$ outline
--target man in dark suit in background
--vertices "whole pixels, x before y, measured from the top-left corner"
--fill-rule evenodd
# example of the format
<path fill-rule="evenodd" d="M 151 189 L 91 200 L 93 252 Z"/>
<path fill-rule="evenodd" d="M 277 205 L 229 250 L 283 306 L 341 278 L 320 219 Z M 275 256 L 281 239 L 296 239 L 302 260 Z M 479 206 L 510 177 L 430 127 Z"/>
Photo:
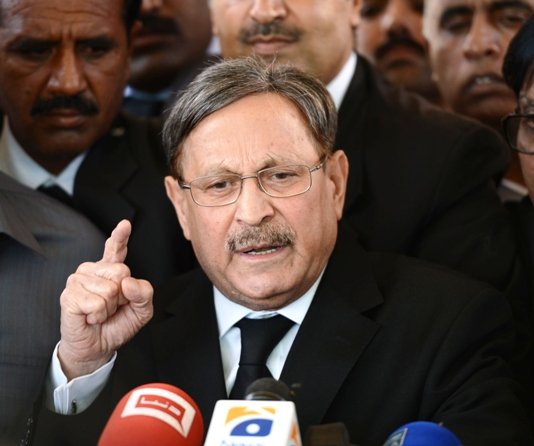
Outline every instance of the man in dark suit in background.
<path fill-rule="evenodd" d="M 504 79 L 515 94 L 517 101 L 516 111 L 505 118 L 503 124 L 506 137 L 511 147 L 517 152 L 527 186 L 529 190 L 529 196 L 520 202 L 507 204 L 516 226 L 516 234 L 520 248 L 521 258 L 528 273 L 528 282 L 526 287 L 529 299 L 525 299 L 524 312 L 528 315 L 531 326 L 534 326 L 534 209 L 532 204 L 534 200 L 534 55 L 534 17 L 531 17 L 519 31 L 510 44 L 504 60 L 503 69 Z M 534 427 L 534 383 L 532 378 L 534 374 L 534 341 L 531 335 L 530 342 L 525 348 L 523 365 L 520 377 L 529 390 L 528 397 L 533 425 Z"/>
<path fill-rule="evenodd" d="M 152 286 L 131 276 L 123 262 L 132 225 L 121 221 L 106 243 L 102 261 L 79 266 L 62 295 L 62 338 L 54 355 L 45 404 L 62 416 L 42 408 L 36 423 L 35 444 L 90 445 L 96 441 L 114 405 L 125 392 L 142 383 L 164 381 L 181 387 L 198 403 L 207 425 L 217 399 L 242 398 L 247 382 L 242 371 L 252 329 L 270 334 L 265 324 L 278 326 L 264 357 L 255 359 L 265 373 L 300 387 L 295 400 L 302 433 L 311 425 L 339 421 L 346 424 L 352 443 L 364 446 L 382 444 L 390 432 L 404 423 L 420 419 L 441 422 L 459 436 L 464 445 L 530 445 L 533 440 L 506 363 L 514 342 L 510 312 L 505 300 L 493 288 L 431 264 L 391 254 L 367 254 L 362 250 L 352 229 L 339 221 L 342 216 L 349 163 L 343 150 L 332 151 L 337 124 L 334 104 L 321 83 L 292 67 L 265 64 L 260 58 L 224 61 L 205 70 L 180 98 L 165 125 L 164 138 L 169 154 L 172 175 L 165 179 L 167 191 L 202 268 L 181 276 L 157 292 L 158 303 L 168 305 L 140 332 L 152 315 Z M 115 354 L 116 350 L 138 333 L 134 338 Z"/>
<path fill-rule="evenodd" d="M 68 277 L 76 266 L 85 261 L 94 261 L 98 259 L 104 239 L 99 230 L 83 216 L 53 199 L 26 187 L 0 172 L 0 426 L 0 444 L 4 446 L 19 445 L 26 428 L 26 420 L 38 393 L 49 362 L 49 353 L 59 339 L 59 297 Z"/>
<path fill-rule="evenodd" d="M 290 63 L 316 76 L 327 86 L 339 111 L 339 124 L 335 147 L 345 151 L 349 160 L 350 170 L 344 216 L 356 230 L 364 247 L 373 250 L 398 252 L 437 262 L 492 284 L 502 290 L 506 289 L 514 269 L 515 249 L 506 213 L 495 191 L 495 184 L 506 168 L 509 150 L 498 135 L 480 126 L 437 109 L 414 95 L 403 93 L 381 82 L 365 59 L 353 53 L 353 32 L 360 19 L 358 0 L 334 0 L 312 3 L 295 1 L 267 2 L 256 0 L 231 4 L 224 0 L 211 0 L 212 22 L 224 57 L 237 57 L 253 53 L 278 63 Z"/>
<path fill-rule="evenodd" d="M 208 0 L 142 0 L 140 17 L 141 26 L 134 31 L 132 44 L 133 48 L 131 72 L 125 94 L 123 109 L 137 116 L 158 116 L 172 105 L 176 93 L 185 88 L 198 72 L 208 64 L 209 59 L 208 50 L 212 39 Z"/>
<path fill-rule="evenodd" d="M 166 171 L 165 158 L 159 143 L 159 125 L 119 115 L 123 92 L 129 73 L 129 58 L 131 50 L 131 30 L 139 9 L 139 0 L 80 0 L 65 2 L 61 0 L 5 0 L 0 3 L 0 107 L 5 114 L 0 141 L 0 169 L 27 186 L 40 189 L 66 202 L 87 216 L 107 235 L 123 217 L 136 223 L 127 263 L 137 275 L 158 283 L 172 275 L 190 268 L 194 262 L 190 247 L 176 227 L 176 216 L 165 195 L 163 177 Z"/>
<path fill-rule="evenodd" d="M 429 44 L 429 57 L 434 77 L 442 96 L 444 107 L 451 111 L 477 120 L 501 132 L 501 118 L 514 110 L 515 102 L 513 93 L 507 86 L 502 77 L 501 68 L 508 44 L 519 28 L 534 13 L 534 0 L 515 0 L 510 2 L 501 0 L 426 0 L 423 19 L 423 30 Z M 511 161 L 503 179 L 500 184 L 499 193 L 504 201 L 520 201 L 527 193 L 516 153 L 511 153 Z"/>

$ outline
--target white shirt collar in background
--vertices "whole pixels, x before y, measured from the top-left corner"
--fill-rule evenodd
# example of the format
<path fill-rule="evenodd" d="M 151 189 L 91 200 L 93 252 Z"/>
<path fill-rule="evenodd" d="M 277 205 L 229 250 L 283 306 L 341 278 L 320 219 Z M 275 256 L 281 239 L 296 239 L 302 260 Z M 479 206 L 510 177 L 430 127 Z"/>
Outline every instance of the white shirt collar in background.
<path fill-rule="evenodd" d="M 58 175 L 53 175 L 38 164 L 24 151 L 13 135 L 10 129 L 7 118 L 4 116 L 3 129 L 0 139 L 0 169 L 7 174 L 21 183 L 33 189 L 36 189 L 43 184 L 47 185 L 56 184 L 64 189 L 68 194 L 73 195 L 75 177 L 79 167 L 85 157 L 87 152 L 80 154 Z"/>
<path fill-rule="evenodd" d="M 342 69 L 332 81 L 327 85 L 327 89 L 332 97 L 335 105 L 338 110 L 347 91 L 355 71 L 357 63 L 357 55 L 353 52 L 345 64 Z"/>

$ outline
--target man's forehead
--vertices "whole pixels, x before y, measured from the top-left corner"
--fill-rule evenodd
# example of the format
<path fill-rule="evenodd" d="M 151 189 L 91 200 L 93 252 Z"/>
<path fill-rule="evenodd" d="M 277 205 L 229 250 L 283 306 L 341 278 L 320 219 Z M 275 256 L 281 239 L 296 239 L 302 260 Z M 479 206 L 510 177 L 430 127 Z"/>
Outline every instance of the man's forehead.
<path fill-rule="evenodd" d="M 20 28 L 29 23 L 48 23 L 67 24 L 71 22 L 79 23 L 99 21 L 103 23 L 109 22 L 118 18 L 122 18 L 122 10 L 123 4 L 122 0 L 6 0 L 0 0 L 0 26 L 12 28 Z"/>

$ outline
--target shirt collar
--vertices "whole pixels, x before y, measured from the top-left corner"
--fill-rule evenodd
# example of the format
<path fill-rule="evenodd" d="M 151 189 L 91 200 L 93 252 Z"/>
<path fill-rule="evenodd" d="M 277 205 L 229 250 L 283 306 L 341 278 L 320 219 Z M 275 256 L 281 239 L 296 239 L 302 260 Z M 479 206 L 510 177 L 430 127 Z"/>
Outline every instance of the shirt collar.
<path fill-rule="evenodd" d="M 10 129 L 7 117 L 4 117 L 3 130 L 0 140 L 0 169 L 23 184 L 30 188 L 35 189 L 42 185 L 47 185 L 56 184 L 63 188 L 68 194 L 73 195 L 75 177 L 78 169 L 85 157 L 87 152 L 82 153 L 72 160 L 66 168 L 58 175 L 53 175 L 33 160 L 24 150 L 15 138 Z"/>
<path fill-rule="evenodd" d="M 136 89 L 130 86 L 126 86 L 123 95 L 126 98 L 133 98 L 141 100 L 158 102 L 159 101 L 165 102 L 169 101 L 173 93 L 171 89 L 165 89 L 159 92 L 151 93 Z"/>
<path fill-rule="evenodd" d="M 343 99 L 347 91 L 356 68 L 357 62 L 357 57 L 356 53 L 352 52 L 342 69 L 331 82 L 327 85 L 327 89 L 332 97 L 337 110 L 339 110 Z"/>
<path fill-rule="evenodd" d="M 305 294 L 288 305 L 275 311 L 268 310 L 266 311 L 252 311 L 248 308 L 234 302 L 226 297 L 215 287 L 213 287 L 214 293 L 214 300 L 220 339 L 240 320 L 245 317 L 256 318 L 263 318 L 270 317 L 276 314 L 282 315 L 299 325 L 301 324 L 310 306 L 323 274 L 324 269 L 320 276 Z"/>

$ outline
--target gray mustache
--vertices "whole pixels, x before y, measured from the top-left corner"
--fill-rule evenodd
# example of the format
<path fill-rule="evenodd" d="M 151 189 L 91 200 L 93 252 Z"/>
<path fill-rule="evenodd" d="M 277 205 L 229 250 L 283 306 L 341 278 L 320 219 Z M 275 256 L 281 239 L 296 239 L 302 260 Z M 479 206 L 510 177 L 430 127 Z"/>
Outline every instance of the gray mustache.
<path fill-rule="evenodd" d="M 235 234 L 231 234 L 226 241 L 226 249 L 230 252 L 236 252 L 253 245 L 282 246 L 294 245 L 296 238 L 296 234 L 290 227 L 281 225 L 266 224 L 258 227 L 249 227 Z"/>

